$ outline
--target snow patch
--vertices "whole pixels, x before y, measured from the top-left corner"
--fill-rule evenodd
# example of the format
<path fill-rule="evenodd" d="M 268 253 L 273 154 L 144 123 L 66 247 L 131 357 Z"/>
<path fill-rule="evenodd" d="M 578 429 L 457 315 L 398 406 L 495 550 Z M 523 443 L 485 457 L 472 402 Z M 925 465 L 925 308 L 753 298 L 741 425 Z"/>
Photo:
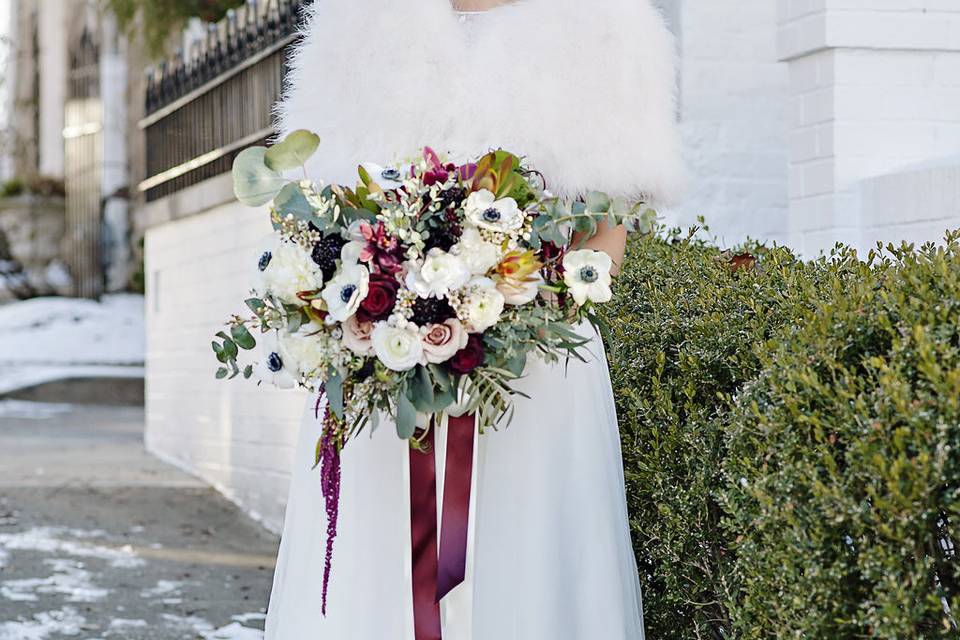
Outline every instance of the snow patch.
<path fill-rule="evenodd" d="M 40 298 L 0 306 L 0 394 L 50 381 L 74 377 L 142 376 L 145 357 L 144 302 L 142 295 L 121 294 L 105 296 L 101 302 L 68 298 Z"/>
<path fill-rule="evenodd" d="M 183 617 L 170 614 L 162 614 L 162 618 L 170 625 L 183 631 L 190 632 L 204 640 L 263 640 L 264 632 L 258 629 L 247 627 L 236 621 L 224 627 L 215 630 L 212 624 L 205 620 L 194 616 L 190 617 Z M 235 619 L 250 616 L 257 616 L 261 614 L 243 614 L 233 618 Z"/>
<path fill-rule="evenodd" d="M 146 620 L 139 619 L 135 620 L 131 619 L 115 619 L 110 622 L 110 629 L 113 630 L 120 629 L 143 628 L 147 628 L 148 624 Z"/>
<path fill-rule="evenodd" d="M 103 537 L 103 533 L 98 531 L 83 531 L 52 527 L 37 527 L 23 532 L 9 533 L 0 533 L 0 547 L 8 552 L 22 550 L 69 556 L 101 559 L 109 562 L 112 567 L 129 569 L 143 566 L 146 562 L 136 555 L 129 546 L 118 549 L 64 538 L 87 539 Z"/>
<path fill-rule="evenodd" d="M 160 580 L 153 588 L 142 590 L 140 594 L 141 598 L 156 598 L 166 596 L 171 596 L 178 595 L 183 585 L 183 582 L 164 580 Z"/>
<path fill-rule="evenodd" d="M 44 560 L 44 563 L 53 570 L 54 574 L 46 578 L 11 580 L 0 583 L 0 597 L 17 602 L 34 602 L 39 600 L 39 595 L 58 595 L 65 596 L 65 601 L 75 603 L 90 603 L 102 600 L 109 594 L 109 590 L 94 586 L 92 579 L 92 574 L 84 569 L 84 565 L 77 561 L 61 559 Z"/>
<path fill-rule="evenodd" d="M 6 418 L 30 420 L 44 420 L 67 413 L 72 410 L 73 406 L 66 404 L 57 404 L 10 400 L 0 400 L 0 418 Z"/>
<path fill-rule="evenodd" d="M 22 618 L 17 621 L 0 623 L 0 640 L 46 640 L 56 635 L 75 636 L 81 634 L 82 627 L 86 624 L 86 620 L 74 607 L 66 607 L 56 611 L 38 613 L 28 620 Z"/>

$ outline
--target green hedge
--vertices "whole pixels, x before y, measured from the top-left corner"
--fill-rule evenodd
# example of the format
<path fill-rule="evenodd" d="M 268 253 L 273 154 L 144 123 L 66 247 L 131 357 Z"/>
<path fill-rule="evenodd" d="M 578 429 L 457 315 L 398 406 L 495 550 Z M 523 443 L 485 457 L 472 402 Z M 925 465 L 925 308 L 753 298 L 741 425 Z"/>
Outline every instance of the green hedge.
<path fill-rule="evenodd" d="M 960 522 L 960 423 L 957 404 L 960 397 L 960 245 L 952 235 L 945 249 L 904 247 L 861 263 L 851 251 L 838 251 L 832 258 L 803 263 L 784 249 L 752 248 L 757 260 L 736 259 L 694 239 L 675 236 L 668 239 L 643 238 L 634 242 L 616 301 L 608 310 L 613 329 L 611 365 L 620 416 L 635 547 L 644 585 L 648 632 L 651 638 L 864 638 L 959 637 L 944 610 L 944 596 L 960 612 L 957 565 L 938 549 L 944 522 Z"/>

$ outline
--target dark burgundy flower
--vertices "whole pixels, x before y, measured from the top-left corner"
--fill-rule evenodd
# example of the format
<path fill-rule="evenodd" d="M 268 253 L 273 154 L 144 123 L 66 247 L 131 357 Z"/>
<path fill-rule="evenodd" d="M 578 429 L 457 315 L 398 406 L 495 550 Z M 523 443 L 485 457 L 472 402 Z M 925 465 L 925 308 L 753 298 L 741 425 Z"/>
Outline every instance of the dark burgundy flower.
<path fill-rule="evenodd" d="M 387 234 L 383 221 L 375 226 L 365 222 L 360 225 L 360 230 L 367 244 L 361 252 L 360 261 L 370 264 L 371 271 L 375 273 L 379 271 L 391 275 L 398 273 L 402 267 L 402 260 L 403 250 L 398 239 Z"/>
<path fill-rule="evenodd" d="M 448 367 L 454 373 L 460 375 L 467 375 L 485 363 L 485 355 L 482 337 L 478 334 L 470 334 L 467 345 L 448 361 Z"/>
<path fill-rule="evenodd" d="M 358 319 L 363 322 L 374 322 L 386 319 L 390 315 L 394 308 L 399 287 L 399 282 L 391 275 L 372 273 L 370 277 L 368 294 L 361 304 L 357 313 Z"/>

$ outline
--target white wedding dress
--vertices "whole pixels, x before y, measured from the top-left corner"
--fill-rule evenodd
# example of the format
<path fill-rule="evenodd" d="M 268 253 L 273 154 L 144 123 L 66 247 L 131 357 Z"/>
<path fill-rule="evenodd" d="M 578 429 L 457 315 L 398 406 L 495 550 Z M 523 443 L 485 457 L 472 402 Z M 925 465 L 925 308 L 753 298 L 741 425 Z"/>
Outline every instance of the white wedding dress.
<path fill-rule="evenodd" d="M 324 142 L 311 174 L 346 181 L 360 160 L 386 161 L 415 152 L 420 144 L 445 145 L 454 154 L 475 155 L 499 144 L 530 157 L 559 193 L 576 193 L 586 182 L 609 191 L 665 198 L 674 192 L 681 172 L 672 115 L 673 83 L 669 35 L 646 0 L 615 0 L 578 3 L 568 0 L 534 0 L 458 20 L 446 0 L 375 0 L 359 19 L 347 0 L 318 0 L 293 72 L 290 93 L 281 107 L 285 127 L 318 129 Z M 516 387 L 531 399 L 517 398 L 515 419 L 508 428 L 479 437 L 476 454 L 467 579 L 441 602 L 444 640 L 643 640 L 642 597 L 630 538 L 617 419 L 603 346 L 590 327 L 579 330 L 592 339 L 588 361 L 550 365 L 533 359 Z M 322 429 L 311 402 L 305 413 L 267 623 L 266 640 L 414 640 L 408 449 L 388 423 L 350 443 L 343 454 L 340 516 L 326 618 L 320 614 L 327 518 L 313 454 Z M 614 62 L 593 68 L 606 88 L 606 107 L 593 126 L 565 108 L 561 94 L 519 97 L 521 77 L 538 89 L 536 74 L 545 74 L 561 89 L 567 82 L 594 85 L 593 76 L 575 67 L 574 57 L 600 60 L 592 49 L 606 47 Z M 524 21 L 538 51 L 521 51 L 512 68 L 500 65 L 498 85 L 483 81 L 497 45 L 522 39 Z M 581 40 L 549 50 L 544 43 L 577 38 L 579 18 L 594 23 L 596 46 Z M 407 64 L 426 67 L 403 82 L 391 82 L 391 73 Z M 442 478 L 445 424 L 437 433 L 438 477 Z M 590 131 L 560 130 L 564 117 Z M 440 68 L 449 71 L 449 83 L 435 83 Z M 634 71 L 644 76 L 633 85 L 621 87 Z M 488 106 L 486 110 L 462 104 L 472 97 Z M 378 31 L 391 24 L 405 36 Z M 620 120 L 621 133 L 609 128 L 609 119 Z M 566 59 L 570 63 L 564 71 L 551 69 Z M 656 74 L 647 67 L 660 64 L 667 70 Z M 411 95 L 426 105 L 417 113 Z M 406 55 L 407 47 L 420 47 L 415 56 Z M 492 112 L 509 111 L 509 122 Z M 620 147 L 642 142 L 644 150 Z M 619 165 L 630 161 L 630 173 Z"/>

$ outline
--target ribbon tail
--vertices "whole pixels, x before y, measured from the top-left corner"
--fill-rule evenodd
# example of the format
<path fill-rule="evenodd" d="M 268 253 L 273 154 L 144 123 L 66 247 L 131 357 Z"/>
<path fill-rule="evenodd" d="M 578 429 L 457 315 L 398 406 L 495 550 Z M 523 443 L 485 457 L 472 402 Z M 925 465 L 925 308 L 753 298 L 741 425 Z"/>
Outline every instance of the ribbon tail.
<path fill-rule="evenodd" d="M 434 448 L 434 428 L 426 436 L 426 452 L 410 449 L 410 487 L 413 601 L 415 640 L 442 640 L 440 609 L 436 599 L 438 567 L 437 544 L 437 504 L 436 465 Z"/>
<path fill-rule="evenodd" d="M 441 533 L 435 602 L 439 603 L 450 592 L 465 581 L 466 574 L 471 493 L 475 439 L 475 416 L 450 417 L 448 422 Z"/>

